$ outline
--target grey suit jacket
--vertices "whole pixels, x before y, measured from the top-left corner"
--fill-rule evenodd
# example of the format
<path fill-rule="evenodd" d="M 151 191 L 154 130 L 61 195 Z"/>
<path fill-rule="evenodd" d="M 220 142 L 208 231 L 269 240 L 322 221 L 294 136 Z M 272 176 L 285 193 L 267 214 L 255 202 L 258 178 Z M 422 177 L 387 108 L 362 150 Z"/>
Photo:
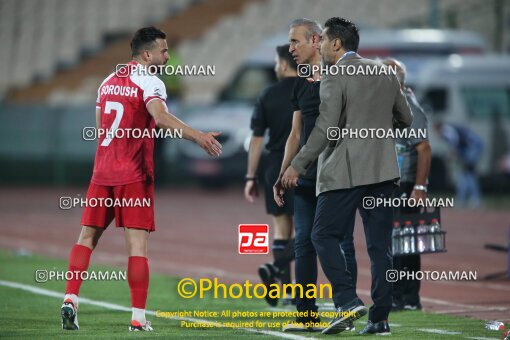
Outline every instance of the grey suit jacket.
<path fill-rule="evenodd" d="M 400 84 L 395 75 L 348 75 L 344 73 L 325 75 L 321 81 L 320 94 L 321 102 L 319 116 L 307 142 L 293 160 L 291 164 L 300 174 L 304 174 L 308 168 L 318 156 L 317 194 L 333 190 L 351 188 L 362 185 L 378 183 L 389 180 L 398 180 L 400 176 L 396 157 L 395 142 L 393 138 L 346 138 L 335 141 L 328 140 L 327 135 L 328 128 L 335 127 L 359 131 L 364 128 L 391 130 L 396 126 L 405 127 L 412 125 L 413 116 L 406 99 L 400 88 Z M 336 65 L 353 65 L 357 68 L 376 65 L 383 67 L 381 63 L 363 58 L 356 54 L 350 54 L 340 61 Z"/>

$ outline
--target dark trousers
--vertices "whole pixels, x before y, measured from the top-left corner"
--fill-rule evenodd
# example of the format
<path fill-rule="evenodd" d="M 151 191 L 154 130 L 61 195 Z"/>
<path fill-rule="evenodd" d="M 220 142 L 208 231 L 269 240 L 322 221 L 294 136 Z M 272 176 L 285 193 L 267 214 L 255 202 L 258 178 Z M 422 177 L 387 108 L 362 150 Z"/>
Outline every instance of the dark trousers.
<path fill-rule="evenodd" d="M 279 252 L 275 252 L 274 246 L 273 244 L 274 260 L 273 264 L 279 269 L 283 269 L 289 266 L 290 266 L 290 264 L 294 259 L 295 254 L 294 247 L 294 239 L 289 239 L 286 244 Z M 283 282 L 286 283 L 291 283 L 289 282 Z"/>
<path fill-rule="evenodd" d="M 410 305 L 414 306 L 420 303 L 419 291 L 420 289 L 420 280 L 412 279 L 414 280 L 408 280 L 404 279 L 396 281 L 393 285 L 393 302 L 399 306 Z M 399 271 L 416 272 L 421 270 L 421 260 L 420 255 L 409 255 L 407 256 L 395 256 L 393 260 L 393 268 Z M 396 191 L 396 197 L 400 197 L 405 193 L 409 198 L 414 187 L 414 183 L 406 182 L 401 182 L 399 187 Z M 399 212 L 405 214 L 419 213 L 419 208 L 413 207 L 406 207 L 404 208 L 400 208 Z"/>
<path fill-rule="evenodd" d="M 316 284 L 317 280 L 317 255 L 311 237 L 317 203 L 317 198 L 315 192 L 315 180 L 309 180 L 299 179 L 294 195 L 295 255 L 295 279 L 297 284 L 301 284 L 305 289 L 307 284 Z M 346 221 L 346 234 L 342 242 L 339 239 L 336 244 L 336 248 L 344 252 L 344 266 L 347 267 L 354 285 L 356 285 L 357 269 L 353 239 L 354 221 L 354 215 L 351 221 Z M 317 311 L 317 307 L 314 299 L 296 297 L 297 306 L 297 311 Z"/>
<path fill-rule="evenodd" d="M 363 208 L 363 199 L 370 196 L 374 197 L 391 198 L 394 187 L 393 181 L 386 182 L 321 193 L 318 197 L 315 219 L 312 234 L 312 241 L 319 257 L 324 272 L 331 283 L 333 292 L 333 300 L 336 307 L 340 307 L 357 298 L 356 287 L 346 264 L 344 253 L 340 249 L 337 244 L 349 234 L 350 224 L 354 219 L 357 208 L 362 218 L 368 251 L 371 262 L 372 285 L 371 294 L 374 303 L 369 312 L 369 320 L 376 322 L 386 320 L 391 309 L 392 297 L 392 284 L 386 280 L 386 271 L 392 268 L 391 239 L 393 212 L 391 208 L 377 207 L 370 209 Z"/>

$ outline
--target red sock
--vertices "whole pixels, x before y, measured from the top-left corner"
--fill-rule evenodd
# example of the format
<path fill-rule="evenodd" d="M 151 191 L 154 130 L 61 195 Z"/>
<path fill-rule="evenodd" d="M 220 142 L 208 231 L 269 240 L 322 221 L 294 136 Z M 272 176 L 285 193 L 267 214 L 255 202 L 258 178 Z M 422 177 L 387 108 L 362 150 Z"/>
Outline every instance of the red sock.
<path fill-rule="evenodd" d="M 128 281 L 131 295 L 132 307 L 141 309 L 145 309 L 148 291 L 149 281 L 149 270 L 148 261 L 146 257 L 136 256 L 130 256 L 128 262 Z"/>
<path fill-rule="evenodd" d="M 68 270 L 73 272 L 77 271 L 82 272 L 87 270 L 89 266 L 92 250 L 86 246 L 75 244 L 70 252 Z M 66 294 L 73 294 L 78 295 L 82 282 L 81 275 L 73 275 L 73 278 L 67 282 L 66 287 Z"/>

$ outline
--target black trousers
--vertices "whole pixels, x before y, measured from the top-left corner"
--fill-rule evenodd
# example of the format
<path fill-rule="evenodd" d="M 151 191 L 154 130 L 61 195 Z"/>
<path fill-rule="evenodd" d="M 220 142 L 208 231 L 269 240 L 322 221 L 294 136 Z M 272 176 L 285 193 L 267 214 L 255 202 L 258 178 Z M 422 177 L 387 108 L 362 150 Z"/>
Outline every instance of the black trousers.
<path fill-rule="evenodd" d="M 298 184 L 295 190 L 294 201 L 295 212 L 294 216 L 295 236 L 295 273 L 296 283 L 306 287 L 310 284 L 316 285 L 317 281 L 317 255 L 311 238 L 317 206 L 317 198 L 315 192 L 315 180 L 299 179 Z M 347 268 L 355 286 L 357 277 L 357 265 L 356 261 L 353 237 L 353 233 L 355 221 L 355 215 L 352 220 L 346 221 L 346 234 L 339 244 L 337 241 L 336 247 L 342 249 L 345 259 Z M 305 293 L 304 298 L 297 297 L 297 310 L 301 312 L 310 311 L 317 312 L 317 308 L 315 298 L 307 298 Z"/>
<path fill-rule="evenodd" d="M 312 234 L 312 241 L 320 260 L 324 272 L 331 283 L 333 292 L 333 300 L 336 307 L 340 307 L 357 298 L 356 289 L 345 262 L 345 256 L 338 246 L 339 242 L 345 238 L 350 223 L 355 217 L 356 210 L 359 210 L 363 222 L 368 252 L 371 262 L 371 270 L 372 278 L 371 295 L 374 303 L 369 312 L 369 320 L 376 322 L 386 320 L 391 309 L 392 299 L 392 284 L 386 280 L 386 271 L 392 269 L 391 236 L 392 230 L 393 210 L 389 207 L 374 207 L 373 209 L 365 208 L 363 202 L 365 197 L 372 197 L 391 198 L 395 186 L 391 180 L 375 184 L 361 186 L 349 189 L 344 189 L 325 192 L 319 195 Z"/>
<path fill-rule="evenodd" d="M 419 291 L 420 289 L 420 281 L 415 279 L 409 280 L 403 279 L 398 281 L 393 284 L 393 302 L 397 305 L 410 305 L 414 306 L 420 303 Z M 399 271 L 416 272 L 421 270 L 421 260 L 420 255 L 409 255 L 407 256 L 395 256 L 393 260 L 393 268 Z M 404 192 L 409 198 L 415 183 L 405 182 L 401 182 L 400 187 L 395 192 L 396 197 L 401 197 Z M 411 208 L 407 207 L 405 208 L 400 208 L 400 213 L 407 214 L 415 213 L 419 212 L 419 208 L 413 207 Z"/>

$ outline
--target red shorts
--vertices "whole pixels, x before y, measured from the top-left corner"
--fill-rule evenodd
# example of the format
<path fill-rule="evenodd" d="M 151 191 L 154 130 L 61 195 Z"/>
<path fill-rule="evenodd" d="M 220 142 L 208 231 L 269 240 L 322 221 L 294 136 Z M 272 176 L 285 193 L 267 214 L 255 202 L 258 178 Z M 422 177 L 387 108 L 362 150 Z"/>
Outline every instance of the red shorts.
<path fill-rule="evenodd" d="M 140 229 L 151 231 L 155 231 L 154 214 L 154 184 L 145 182 L 137 182 L 124 185 L 112 186 L 103 186 L 90 183 L 87 194 L 87 204 L 84 210 L 81 221 L 81 225 L 103 228 L 107 228 L 115 217 L 117 227 L 122 227 Z"/>

